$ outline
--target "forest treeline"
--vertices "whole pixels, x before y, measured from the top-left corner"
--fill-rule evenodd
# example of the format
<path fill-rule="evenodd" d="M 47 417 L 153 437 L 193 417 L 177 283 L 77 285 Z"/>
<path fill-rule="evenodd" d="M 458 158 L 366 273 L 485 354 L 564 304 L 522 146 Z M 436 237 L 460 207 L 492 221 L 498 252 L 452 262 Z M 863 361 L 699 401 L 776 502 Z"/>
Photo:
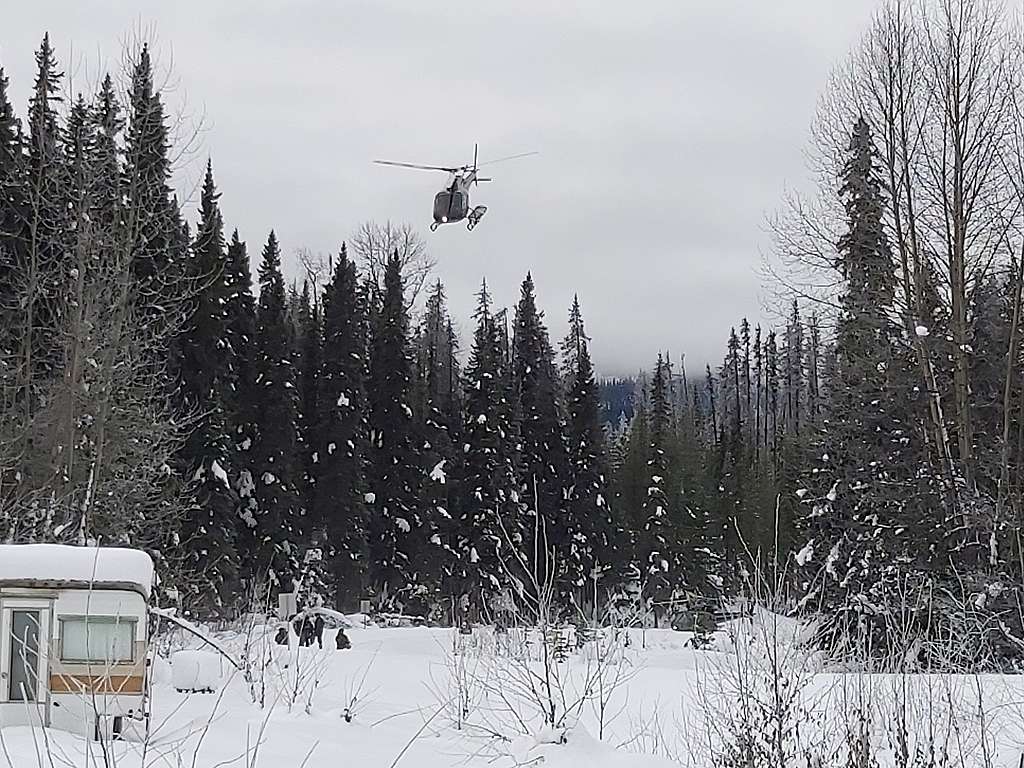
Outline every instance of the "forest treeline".
<path fill-rule="evenodd" d="M 382 608 L 448 618 L 457 603 L 484 619 L 523 598 L 532 578 L 549 584 L 567 615 L 615 596 L 669 622 L 677 611 L 752 592 L 781 610 L 822 617 L 822 639 L 861 639 L 881 649 L 913 630 L 936 638 L 971 627 L 985 639 L 970 661 L 1019 655 L 1022 641 L 1020 522 L 1024 443 L 1020 331 L 1024 198 L 1019 45 L 995 4 L 941 0 L 922 6 L 886 6 L 828 89 L 815 130 L 818 195 L 791 200 L 776 222 L 775 286 L 785 294 L 789 317 L 773 328 L 739 320 L 724 337 L 722 364 L 692 372 L 665 352 L 638 379 L 605 382 L 603 403 L 579 300 L 571 304 L 566 338 L 552 341 L 529 272 L 514 308 L 496 307 L 485 281 L 478 291 L 472 337 L 461 340 L 414 232 L 371 223 L 298 282 L 286 282 L 272 221 L 255 249 L 222 219 L 213 163 L 208 161 L 198 212 L 190 219 L 173 193 L 172 127 L 147 46 L 135 49 L 123 83 L 106 76 L 95 92 L 64 101 L 62 73 L 47 37 L 36 52 L 37 75 L 24 121 L 18 117 L 0 79 L 0 540 L 120 543 L 145 548 L 158 559 L 162 596 L 199 615 L 236 614 L 257 595 L 296 589 L 304 600 L 350 608 L 366 597 Z M 651 336 L 672 336 L 669 314 Z"/>

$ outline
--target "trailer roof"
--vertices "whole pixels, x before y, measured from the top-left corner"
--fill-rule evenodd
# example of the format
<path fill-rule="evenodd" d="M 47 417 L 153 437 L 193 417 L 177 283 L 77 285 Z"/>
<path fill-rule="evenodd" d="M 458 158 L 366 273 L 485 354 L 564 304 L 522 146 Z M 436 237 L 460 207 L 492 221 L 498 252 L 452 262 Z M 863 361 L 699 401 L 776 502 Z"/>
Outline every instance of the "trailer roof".
<path fill-rule="evenodd" d="M 110 547 L 84 547 L 48 544 L 17 544 L 13 545 L 0 545 L 0 586 L 33 586 L 55 588 L 120 588 L 139 592 L 148 599 L 151 593 L 154 569 L 152 560 L 148 554 L 140 550 Z"/>

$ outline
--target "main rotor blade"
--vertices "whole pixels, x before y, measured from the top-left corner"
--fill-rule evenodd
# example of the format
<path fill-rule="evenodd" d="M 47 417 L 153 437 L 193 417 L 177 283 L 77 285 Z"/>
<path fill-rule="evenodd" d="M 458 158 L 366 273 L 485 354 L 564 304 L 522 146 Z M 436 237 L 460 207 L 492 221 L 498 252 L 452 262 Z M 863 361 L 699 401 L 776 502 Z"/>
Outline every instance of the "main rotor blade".
<path fill-rule="evenodd" d="M 478 167 L 481 167 L 507 161 L 510 160 L 539 154 L 539 152 L 533 151 L 531 152 L 522 153 L 480 163 Z"/>
<path fill-rule="evenodd" d="M 461 169 L 456 168 L 435 166 L 422 165 L 400 162 L 379 160 L 375 160 L 373 163 L 385 165 L 424 170 L 442 171 L 452 173 L 454 173 Z"/>

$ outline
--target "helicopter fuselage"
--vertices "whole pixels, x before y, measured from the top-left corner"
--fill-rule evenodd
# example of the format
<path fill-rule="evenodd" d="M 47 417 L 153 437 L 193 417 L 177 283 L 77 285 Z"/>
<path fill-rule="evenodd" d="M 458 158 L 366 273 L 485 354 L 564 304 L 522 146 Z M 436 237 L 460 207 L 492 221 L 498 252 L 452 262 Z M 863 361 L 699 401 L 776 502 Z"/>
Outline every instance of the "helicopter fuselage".
<path fill-rule="evenodd" d="M 435 224 L 453 223 L 464 220 L 470 214 L 470 204 L 469 187 L 472 182 L 472 174 L 467 176 L 453 175 L 448 185 L 435 195 L 433 210 L 433 219 Z"/>

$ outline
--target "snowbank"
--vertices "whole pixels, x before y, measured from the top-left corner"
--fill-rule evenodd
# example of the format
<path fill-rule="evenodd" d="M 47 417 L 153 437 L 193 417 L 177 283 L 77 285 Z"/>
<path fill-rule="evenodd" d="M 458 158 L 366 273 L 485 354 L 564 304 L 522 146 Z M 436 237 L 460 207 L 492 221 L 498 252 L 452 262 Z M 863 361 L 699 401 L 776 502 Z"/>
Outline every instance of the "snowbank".
<path fill-rule="evenodd" d="M 123 585 L 139 590 L 148 600 L 152 589 L 154 566 L 149 554 L 139 550 L 108 547 L 82 547 L 47 544 L 25 544 L 21 545 L 0 545 L 0 585 L 5 582 L 20 583 L 34 581 L 83 586 L 93 584 L 98 586 Z"/>
<path fill-rule="evenodd" d="M 219 688 L 221 676 L 221 659 L 219 655 L 213 652 L 197 650 L 187 650 L 174 653 L 171 658 L 172 674 L 172 687 L 181 692 L 214 692 Z"/>

